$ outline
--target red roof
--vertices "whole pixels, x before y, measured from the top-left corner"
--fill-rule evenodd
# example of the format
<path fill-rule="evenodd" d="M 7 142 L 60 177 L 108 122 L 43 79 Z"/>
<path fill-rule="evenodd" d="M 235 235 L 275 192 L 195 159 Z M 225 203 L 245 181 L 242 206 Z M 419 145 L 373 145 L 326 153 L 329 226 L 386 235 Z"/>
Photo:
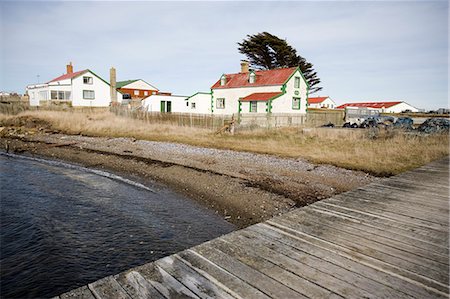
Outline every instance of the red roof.
<path fill-rule="evenodd" d="M 241 101 L 266 101 L 271 99 L 272 98 L 282 94 L 281 92 L 268 92 L 264 93 L 254 93 L 247 96 L 241 99 Z"/>
<path fill-rule="evenodd" d="M 70 79 L 79 75 L 89 70 L 87 70 L 86 68 L 86 70 L 78 71 L 79 72 L 74 72 L 70 74 L 65 74 L 58 77 L 48 82 L 48 83 L 52 82 L 59 81 L 67 79 Z"/>
<path fill-rule="evenodd" d="M 285 83 L 297 68 L 296 66 L 291 68 L 283 68 L 270 70 L 260 71 L 253 71 L 256 75 L 256 79 L 255 83 L 249 83 L 248 79 L 249 73 L 226 74 L 226 84 L 223 86 L 220 85 L 220 79 L 210 88 L 214 89 L 227 88 L 250 87 L 257 86 L 278 85 L 281 85 Z"/>
<path fill-rule="evenodd" d="M 403 103 L 400 101 L 397 101 L 393 102 L 374 102 L 354 103 L 346 103 L 341 105 L 336 108 L 341 109 L 348 107 L 356 107 L 365 108 L 363 107 L 370 108 L 388 108 L 398 104 Z"/>
<path fill-rule="evenodd" d="M 330 97 L 309 97 L 308 99 L 308 103 L 311 104 L 316 104 L 321 103 L 327 99 L 328 98 Z"/>

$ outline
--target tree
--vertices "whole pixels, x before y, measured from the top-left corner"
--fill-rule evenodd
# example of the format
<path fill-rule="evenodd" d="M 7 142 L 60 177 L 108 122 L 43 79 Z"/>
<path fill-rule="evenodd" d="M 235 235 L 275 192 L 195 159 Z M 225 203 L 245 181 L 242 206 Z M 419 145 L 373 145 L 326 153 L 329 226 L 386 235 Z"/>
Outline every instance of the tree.
<path fill-rule="evenodd" d="M 286 67 L 293 67 L 298 66 L 304 75 L 310 87 L 310 93 L 314 93 L 323 89 L 317 85 L 322 81 L 317 76 L 317 72 L 314 70 L 313 65 L 307 61 L 302 56 L 298 55 L 296 50 L 288 44 L 286 40 L 281 39 L 267 32 L 263 32 L 255 35 L 247 35 L 248 38 L 237 44 L 239 45 L 238 49 L 240 53 L 246 55 L 251 65 L 257 69 L 264 70 Z"/>

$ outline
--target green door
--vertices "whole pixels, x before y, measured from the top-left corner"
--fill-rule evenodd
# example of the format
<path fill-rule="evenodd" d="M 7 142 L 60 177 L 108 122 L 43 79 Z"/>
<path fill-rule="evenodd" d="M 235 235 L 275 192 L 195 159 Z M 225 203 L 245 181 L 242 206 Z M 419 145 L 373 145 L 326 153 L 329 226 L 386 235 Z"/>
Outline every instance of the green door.
<path fill-rule="evenodd" d="M 171 112 L 171 101 L 167 101 L 167 111 L 165 112 Z"/>
<path fill-rule="evenodd" d="M 166 103 L 165 101 L 161 101 L 160 104 L 160 111 L 162 112 L 166 112 Z"/>

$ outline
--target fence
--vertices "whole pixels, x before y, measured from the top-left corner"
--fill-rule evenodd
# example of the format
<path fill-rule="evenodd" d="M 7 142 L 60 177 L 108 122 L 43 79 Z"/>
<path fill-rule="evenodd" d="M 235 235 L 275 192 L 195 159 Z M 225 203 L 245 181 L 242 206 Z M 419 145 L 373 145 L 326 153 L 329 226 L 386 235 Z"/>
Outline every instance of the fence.
<path fill-rule="evenodd" d="M 311 127 L 319 127 L 331 123 L 336 126 L 341 126 L 344 124 L 345 114 L 344 110 L 321 109 L 317 109 L 309 108 L 307 114 L 306 126 Z"/>

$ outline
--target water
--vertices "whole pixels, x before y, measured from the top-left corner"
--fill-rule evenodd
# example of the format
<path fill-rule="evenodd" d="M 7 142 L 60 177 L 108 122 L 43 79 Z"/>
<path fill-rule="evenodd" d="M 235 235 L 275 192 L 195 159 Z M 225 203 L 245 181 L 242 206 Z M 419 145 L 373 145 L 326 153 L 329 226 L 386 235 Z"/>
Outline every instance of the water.
<path fill-rule="evenodd" d="M 90 170 L 57 162 L 49 162 L 0 154 L 1 212 L 0 225 L 0 244 L 1 298 L 25 298 L 50 297 L 107 276 L 160 258 L 232 231 L 235 227 L 205 208 L 169 190 L 155 186 L 145 186 L 105 172 Z"/>

